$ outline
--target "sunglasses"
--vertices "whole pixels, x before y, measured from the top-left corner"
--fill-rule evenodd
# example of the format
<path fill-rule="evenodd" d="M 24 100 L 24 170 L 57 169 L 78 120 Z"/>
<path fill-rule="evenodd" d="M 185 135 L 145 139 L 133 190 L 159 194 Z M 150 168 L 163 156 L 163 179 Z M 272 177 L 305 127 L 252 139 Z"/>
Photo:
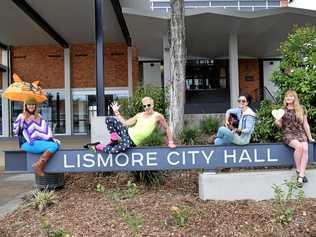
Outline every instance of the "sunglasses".
<path fill-rule="evenodd" d="M 151 104 L 147 104 L 143 105 L 143 107 L 144 109 L 152 107 L 151 106 Z"/>
<path fill-rule="evenodd" d="M 247 101 L 246 100 L 238 99 L 237 101 L 240 103 L 246 103 Z"/>

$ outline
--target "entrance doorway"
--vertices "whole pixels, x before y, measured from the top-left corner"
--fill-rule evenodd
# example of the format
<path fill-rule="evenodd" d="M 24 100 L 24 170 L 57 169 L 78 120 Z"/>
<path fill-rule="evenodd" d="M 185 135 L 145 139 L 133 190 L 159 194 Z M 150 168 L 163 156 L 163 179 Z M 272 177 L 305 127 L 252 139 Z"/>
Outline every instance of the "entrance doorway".
<path fill-rule="evenodd" d="M 228 60 L 219 60 L 201 59 L 196 60 L 188 60 L 186 66 L 186 97 L 185 114 L 198 114 L 221 113 L 225 112 L 229 107 L 230 103 L 229 92 L 229 74 L 228 67 L 229 69 L 229 64 Z"/>

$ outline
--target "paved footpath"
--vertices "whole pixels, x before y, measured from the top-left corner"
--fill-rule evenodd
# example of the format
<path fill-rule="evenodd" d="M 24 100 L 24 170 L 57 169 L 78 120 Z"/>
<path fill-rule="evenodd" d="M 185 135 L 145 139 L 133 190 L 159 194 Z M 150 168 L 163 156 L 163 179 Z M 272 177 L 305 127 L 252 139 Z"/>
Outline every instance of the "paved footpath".
<path fill-rule="evenodd" d="M 23 197 L 35 189 L 34 185 L 35 179 L 34 174 L 5 174 L 4 171 L 3 150 L 15 150 L 19 149 L 17 145 L 17 140 L 12 138 L 2 139 L 1 137 L 0 142 L 0 220 L 7 214 L 13 211 L 19 207 L 23 202 Z M 58 137 L 62 143 L 62 148 L 82 148 L 82 146 L 90 141 L 90 136 L 72 136 L 71 137 L 63 136 Z"/>
<path fill-rule="evenodd" d="M 0 220 L 7 214 L 13 211 L 18 208 L 20 204 L 22 204 L 23 200 L 22 198 L 29 193 L 34 189 L 34 174 L 2 174 L 0 177 Z"/>

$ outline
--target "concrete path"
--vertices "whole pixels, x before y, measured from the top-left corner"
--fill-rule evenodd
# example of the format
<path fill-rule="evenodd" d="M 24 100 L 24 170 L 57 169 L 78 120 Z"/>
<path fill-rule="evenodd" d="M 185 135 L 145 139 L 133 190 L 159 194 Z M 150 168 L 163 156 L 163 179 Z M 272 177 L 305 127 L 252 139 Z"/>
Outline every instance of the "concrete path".
<path fill-rule="evenodd" d="M 18 150 L 18 142 L 16 138 L 1 138 L 0 141 L 0 220 L 7 214 L 13 211 L 19 207 L 23 202 L 22 198 L 27 194 L 34 190 L 35 181 L 34 174 L 4 174 L 4 163 L 3 150 Z M 82 148 L 83 145 L 90 142 L 90 136 L 88 135 L 86 136 L 63 136 L 57 137 L 62 143 L 62 148 Z"/>
<path fill-rule="evenodd" d="M 20 204 L 24 201 L 22 199 L 27 193 L 31 192 L 34 188 L 34 174 L 4 174 L 0 176 L 0 220 L 7 214 L 13 211 L 18 208 Z"/>

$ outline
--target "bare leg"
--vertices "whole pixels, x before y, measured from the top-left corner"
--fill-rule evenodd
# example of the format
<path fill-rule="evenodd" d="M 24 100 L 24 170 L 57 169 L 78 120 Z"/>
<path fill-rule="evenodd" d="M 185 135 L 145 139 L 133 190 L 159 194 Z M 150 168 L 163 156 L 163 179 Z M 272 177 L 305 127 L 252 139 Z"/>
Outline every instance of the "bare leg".
<path fill-rule="evenodd" d="M 305 172 L 308 162 L 308 143 L 306 142 L 301 142 L 302 148 L 302 153 L 300 167 L 300 171 L 299 176 L 303 177 L 305 176 Z"/>
<path fill-rule="evenodd" d="M 294 150 L 294 158 L 295 164 L 297 171 L 301 172 L 300 171 L 301 167 L 302 148 L 302 144 L 297 140 L 292 140 L 289 144 L 289 146 L 293 148 Z"/>

